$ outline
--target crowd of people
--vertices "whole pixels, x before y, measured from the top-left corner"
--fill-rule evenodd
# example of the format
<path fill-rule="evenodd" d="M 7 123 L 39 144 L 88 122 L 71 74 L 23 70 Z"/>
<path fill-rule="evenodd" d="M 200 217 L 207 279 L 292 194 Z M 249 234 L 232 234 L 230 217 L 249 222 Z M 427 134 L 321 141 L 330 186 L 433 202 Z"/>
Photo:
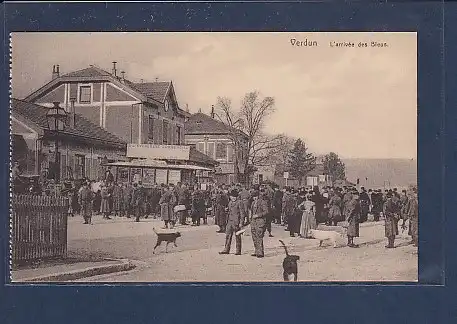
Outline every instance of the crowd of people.
<path fill-rule="evenodd" d="M 382 216 L 385 221 L 385 235 L 388 241 L 387 248 L 394 248 L 395 237 L 399 234 L 399 225 L 404 231 L 409 220 L 409 234 L 412 238 L 412 244 L 417 245 L 417 224 L 418 212 L 417 189 L 405 190 L 400 194 L 397 189 L 374 190 L 361 187 L 359 191 L 354 187 L 303 187 L 299 188 L 285 187 L 281 190 L 278 185 L 270 184 L 255 185 L 248 187 L 240 184 L 228 185 L 223 184 L 219 185 L 207 184 L 204 190 L 197 184 L 176 183 L 178 184 L 144 186 L 140 180 L 133 183 L 117 183 L 109 168 L 103 179 L 98 181 L 83 180 L 78 184 L 72 181 L 60 194 L 67 195 L 70 201 L 68 213 L 72 216 L 79 213 L 84 219 L 84 224 L 91 224 L 92 215 L 99 215 L 108 220 L 115 216 L 133 218 L 137 223 L 142 218 L 161 218 L 165 229 L 173 229 L 177 224 L 197 226 L 208 223 L 208 215 L 213 216 L 219 233 L 225 233 L 226 237 L 225 247 L 221 254 L 229 253 L 233 235 L 235 234 L 236 248 L 236 254 L 241 254 L 241 236 L 235 233 L 250 225 L 255 252 L 252 256 L 263 257 L 263 238 L 266 232 L 272 238 L 272 223 L 282 225 L 291 237 L 309 238 L 309 230 L 317 228 L 320 223 L 330 226 L 342 225 L 346 229 L 348 247 L 358 247 L 353 240 L 359 236 L 359 224 L 367 221 L 370 213 L 377 222 Z M 47 189 L 43 194 L 49 194 Z M 188 223 L 190 217 L 192 224 Z"/>
<path fill-rule="evenodd" d="M 226 242 L 225 247 L 221 254 L 229 253 L 232 235 L 251 222 L 251 230 L 255 251 L 254 256 L 263 257 L 263 237 L 266 232 L 272 238 L 271 224 L 276 223 L 285 227 L 292 237 L 310 238 L 309 229 L 316 229 L 319 223 L 331 226 L 340 225 L 346 229 L 347 245 L 352 248 L 359 247 L 354 242 L 354 238 L 359 236 L 359 224 L 367 221 L 370 212 L 373 216 L 373 220 L 378 221 L 382 215 L 385 220 L 385 235 L 388 241 L 387 248 L 393 248 L 395 239 L 399 232 L 399 220 L 403 221 L 400 226 L 405 230 L 409 219 L 409 233 L 412 237 L 411 243 L 417 246 L 417 227 L 418 213 L 417 188 L 411 188 L 410 192 L 403 190 L 401 195 L 397 189 L 375 190 L 367 190 L 362 186 L 359 191 L 353 187 L 326 187 L 321 190 L 316 186 L 312 188 L 296 188 L 286 187 L 282 190 L 277 186 L 263 185 L 256 185 L 249 189 L 240 185 L 229 187 L 222 185 L 214 189 L 213 195 L 215 220 L 220 232 L 226 232 Z M 236 254 L 241 254 L 241 237 L 236 236 Z"/>

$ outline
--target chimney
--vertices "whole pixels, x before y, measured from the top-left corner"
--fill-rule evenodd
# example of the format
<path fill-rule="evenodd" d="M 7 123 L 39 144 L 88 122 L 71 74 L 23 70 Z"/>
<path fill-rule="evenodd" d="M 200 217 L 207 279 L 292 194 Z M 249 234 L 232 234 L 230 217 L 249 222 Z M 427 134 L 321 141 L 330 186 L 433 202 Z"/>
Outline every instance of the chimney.
<path fill-rule="evenodd" d="M 70 126 L 71 128 L 75 128 L 75 104 L 76 98 L 70 98 L 70 102 L 71 102 L 69 118 L 70 120 Z"/>
<path fill-rule="evenodd" d="M 155 82 L 158 82 L 159 80 L 160 79 L 156 77 L 155 80 Z"/>
<path fill-rule="evenodd" d="M 121 71 L 121 78 L 122 82 L 125 82 L 125 71 Z"/>
<path fill-rule="evenodd" d="M 59 77 L 60 76 L 59 71 L 59 65 L 53 65 L 52 77 L 52 81 L 53 80 Z"/>
<path fill-rule="evenodd" d="M 212 105 L 211 108 L 211 118 L 213 118 L 214 120 L 215 114 L 214 109 L 214 105 Z"/>
<path fill-rule="evenodd" d="M 117 62 L 115 61 L 113 61 L 112 75 L 116 77 L 117 75 L 117 71 L 116 66 Z"/>

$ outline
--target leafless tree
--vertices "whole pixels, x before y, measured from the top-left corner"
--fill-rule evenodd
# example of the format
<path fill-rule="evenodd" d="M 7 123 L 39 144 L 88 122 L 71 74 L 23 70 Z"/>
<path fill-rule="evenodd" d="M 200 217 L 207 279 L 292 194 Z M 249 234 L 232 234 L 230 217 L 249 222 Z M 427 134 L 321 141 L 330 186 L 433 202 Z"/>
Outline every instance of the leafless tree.
<path fill-rule="evenodd" d="M 254 171 L 255 163 L 259 163 L 255 160 L 260 158 L 260 152 L 270 149 L 273 145 L 271 139 L 263 134 L 266 119 L 275 111 L 275 101 L 273 97 L 262 97 L 259 92 L 254 91 L 246 94 L 242 100 L 239 109 L 234 108 L 230 99 L 223 97 L 218 97 L 216 108 L 217 108 L 216 116 L 223 122 L 228 125 L 231 130 L 231 136 L 235 146 L 235 174 L 238 182 L 247 182 L 250 176 Z"/>

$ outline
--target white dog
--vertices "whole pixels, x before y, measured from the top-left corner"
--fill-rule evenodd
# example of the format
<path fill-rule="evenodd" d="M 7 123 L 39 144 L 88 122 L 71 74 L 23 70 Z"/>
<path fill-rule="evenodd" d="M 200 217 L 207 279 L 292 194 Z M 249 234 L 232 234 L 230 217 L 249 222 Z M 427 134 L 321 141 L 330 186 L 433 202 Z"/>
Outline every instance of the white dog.
<path fill-rule="evenodd" d="M 327 231 L 310 229 L 308 233 L 308 236 L 315 239 L 320 240 L 319 247 L 322 246 L 322 242 L 325 241 L 330 241 L 335 249 L 337 246 L 338 239 L 342 238 L 344 234 L 334 231 Z"/>

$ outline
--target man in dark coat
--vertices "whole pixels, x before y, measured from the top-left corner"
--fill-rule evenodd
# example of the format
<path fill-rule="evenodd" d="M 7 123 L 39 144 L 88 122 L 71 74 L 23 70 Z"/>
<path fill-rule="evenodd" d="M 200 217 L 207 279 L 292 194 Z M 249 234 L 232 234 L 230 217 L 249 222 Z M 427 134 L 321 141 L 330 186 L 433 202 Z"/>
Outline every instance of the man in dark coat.
<path fill-rule="evenodd" d="M 239 230 L 241 225 L 244 218 L 244 209 L 242 203 L 238 198 L 238 194 L 237 190 L 232 190 L 230 193 L 230 201 L 228 204 L 228 213 L 226 229 L 226 234 L 225 247 L 223 251 L 219 252 L 219 254 L 229 254 L 233 235 Z M 241 235 L 235 235 L 236 249 L 235 255 L 241 255 L 241 250 L 242 246 Z"/>
<path fill-rule="evenodd" d="M 195 226 L 199 226 L 201 221 L 201 217 L 203 219 L 206 212 L 206 207 L 203 192 L 197 188 L 193 191 L 192 196 L 192 205 L 191 209 L 192 221 L 192 225 Z"/>
<path fill-rule="evenodd" d="M 131 205 L 133 209 L 135 217 L 135 222 L 139 222 L 140 218 L 143 213 L 143 205 L 145 197 L 144 196 L 144 191 L 142 186 L 141 183 L 134 183 L 133 186 L 133 190 L 132 194 Z"/>
<path fill-rule="evenodd" d="M 382 193 L 380 189 L 373 191 L 371 198 L 372 200 L 372 212 L 374 219 L 374 221 L 379 221 L 380 215 L 381 211 L 382 213 L 383 200 Z"/>
<path fill-rule="evenodd" d="M 266 201 L 268 209 L 268 212 L 266 218 L 266 229 L 269 233 L 269 237 L 273 237 L 272 232 L 271 234 L 272 229 L 271 225 L 272 225 L 273 218 L 273 214 L 272 201 L 273 196 L 268 187 L 263 187 L 261 190 L 260 194 L 265 201 Z"/>
<path fill-rule="evenodd" d="M 274 190 L 273 202 L 273 206 L 274 220 L 276 224 L 281 224 L 282 203 L 283 193 L 278 187 L 277 187 L 276 186 Z"/>
<path fill-rule="evenodd" d="M 225 233 L 226 229 L 227 217 L 227 213 L 226 209 L 228 206 L 228 197 L 226 192 L 225 187 L 221 186 L 218 191 L 216 195 L 215 210 L 215 222 L 219 227 L 219 231 L 216 232 L 221 233 Z"/>
<path fill-rule="evenodd" d="M 253 200 L 251 210 L 251 233 L 253 241 L 255 251 L 252 256 L 260 258 L 264 258 L 264 250 L 263 239 L 266 228 L 266 218 L 268 213 L 268 209 L 267 202 L 259 196 L 259 192 L 256 190 L 252 192 Z"/>
<path fill-rule="evenodd" d="M 364 187 L 361 187 L 360 199 L 361 211 L 361 216 L 360 223 L 367 221 L 368 217 L 369 208 L 370 204 L 370 198 Z"/>
<path fill-rule="evenodd" d="M 177 204 L 186 206 L 188 203 L 188 191 L 185 185 L 185 184 L 178 183 L 176 187 L 176 190 Z M 186 220 L 188 215 L 187 208 L 186 210 L 180 211 L 179 211 L 177 216 L 178 216 L 179 223 L 182 225 L 187 225 L 187 224 Z"/>
<path fill-rule="evenodd" d="M 287 189 L 286 187 L 286 192 L 284 193 L 282 206 L 283 210 L 283 219 L 284 225 L 288 226 L 289 222 L 289 219 L 293 217 L 293 215 L 295 207 L 295 201 L 290 188 L 289 186 Z"/>
<path fill-rule="evenodd" d="M 78 193 L 78 198 L 79 204 L 81 207 L 81 213 L 84 219 L 84 224 L 89 224 L 91 223 L 92 211 L 92 201 L 94 196 L 92 191 L 89 187 L 87 182 L 84 182 L 82 187 Z"/>
<path fill-rule="evenodd" d="M 395 202 L 393 198 L 394 194 L 392 192 L 388 192 L 386 201 L 383 207 L 383 211 L 385 219 L 385 235 L 388 240 L 388 245 L 386 245 L 386 248 L 394 248 L 395 235 L 398 235 L 398 231 L 397 222 L 399 218 L 398 209 Z"/>
<path fill-rule="evenodd" d="M 354 248 L 359 247 L 353 242 L 354 237 L 359 237 L 359 221 L 361 213 L 361 209 L 359 199 L 359 194 L 356 190 L 352 192 L 352 199 L 347 204 L 345 212 L 347 226 L 348 247 Z"/>

